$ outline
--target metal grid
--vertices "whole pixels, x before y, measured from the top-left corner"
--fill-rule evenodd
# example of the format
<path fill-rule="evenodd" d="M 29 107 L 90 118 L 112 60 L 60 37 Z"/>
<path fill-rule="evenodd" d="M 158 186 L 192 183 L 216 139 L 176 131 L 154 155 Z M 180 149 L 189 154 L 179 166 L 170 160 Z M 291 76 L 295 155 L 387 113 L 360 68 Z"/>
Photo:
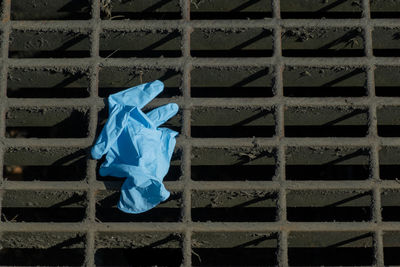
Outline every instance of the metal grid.
<path fill-rule="evenodd" d="M 94 0 L 91 5 L 91 19 L 82 21 L 10 21 L 11 0 L 2 0 L 1 44 L 0 115 L 2 119 L 0 126 L 0 165 L 3 166 L 5 151 L 22 148 L 69 148 L 84 149 L 90 146 L 95 139 L 98 128 L 98 111 L 104 108 L 103 98 L 99 97 L 99 69 L 106 67 L 149 67 L 154 66 L 177 69 L 182 73 L 182 95 L 173 99 L 182 109 L 182 126 L 177 145 L 182 154 L 182 179 L 166 183 L 168 189 L 182 193 L 181 221 L 177 222 L 99 222 L 96 218 L 96 195 L 99 190 L 119 189 L 119 181 L 98 181 L 96 174 L 96 161 L 87 159 L 86 179 L 79 181 L 52 182 L 40 181 L 8 181 L 1 176 L 0 200 L 7 190 L 58 190 L 85 191 L 87 199 L 86 216 L 83 222 L 39 223 L 1 221 L 1 232 L 72 232 L 85 234 L 85 265 L 95 266 L 96 238 L 97 233 L 118 232 L 132 233 L 157 231 L 178 233 L 182 235 L 182 265 L 191 267 L 193 256 L 193 233 L 204 232 L 261 232 L 276 233 L 277 247 L 276 263 L 280 266 L 289 266 L 288 239 L 291 232 L 365 232 L 373 234 L 373 265 L 384 266 L 384 255 L 383 232 L 400 230 L 400 223 L 383 221 L 381 211 L 381 191 L 400 189 L 400 184 L 395 180 L 381 180 L 379 172 L 379 151 L 381 147 L 399 147 L 399 138 L 382 138 L 378 136 L 377 109 L 384 106 L 400 106 L 399 98 L 375 96 L 374 70 L 378 66 L 400 66 L 399 57 L 375 57 L 373 53 L 373 40 L 372 32 L 375 27 L 400 27 L 398 19 L 371 19 L 370 2 L 366 0 L 361 1 L 362 17 L 357 19 L 281 19 L 280 0 L 272 1 L 272 18 L 256 20 L 190 20 L 190 1 L 180 0 L 182 20 L 159 20 L 127 20 L 115 21 L 100 19 L 100 2 Z M 276 158 L 276 172 L 271 181 L 247 181 L 213 182 L 195 181 L 191 178 L 192 152 L 193 148 L 251 148 L 256 147 L 272 148 Z M 288 180 L 286 176 L 287 148 L 292 147 L 302 147 L 307 146 L 365 148 L 369 153 L 369 179 L 357 181 L 300 181 Z M 277 193 L 277 220 L 272 222 L 214 222 L 208 223 L 192 221 L 192 193 L 197 190 L 259 190 Z M 372 192 L 372 217 L 369 221 L 347 222 L 291 222 L 287 220 L 288 210 L 287 195 L 290 190 L 361 190 Z M 88 136 L 84 138 L 28 139 L 18 139 L 6 138 L 6 111 L 14 107 L 31 107 L 42 106 L 59 108 L 72 107 L 88 108 Z M 308 98 L 291 98 L 284 95 L 283 69 L 289 66 L 326 67 L 344 66 L 365 68 L 367 77 L 367 96 L 362 97 Z M 48 67 L 47 66 L 66 68 L 76 67 L 90 70 L 90 97 L 69 99 L 49 99 L 7 98 L 7 76 L 10 68 Z M 368 110 L 368 135 L 358 138 L 345 137 L 341 138 L 325 137 L 315 138 L 285 137 L 285 110 L 289 107 L 332 107 L 349 106 Z M 258 98 L 191 98 L 191 71 L 197 67 L 223 67 L 265 67 L 273 70 L 273 96 Z M 223 138 L 191 138 L 192 111 L 203 107 L 246 107 L 271 109 L 274 115 L 275 133 L 273 137 Z M 328 60 L 323 57 L 282 57 L 282 35 L 285 28 L 300 27 L 352 27 L 363 28 L 364 57 L 333 57 Z M 226 27 L 235 28 L 264 28 L 273 31 L 273 53 L 271 57 L 243 58 L 191 58 L 191 34 L 195 28 L 217 29 Z M 145 29 L 154 30 L 173 29 L 181 32 L 181 58 L 100 58 L 100 35 L 102 30 L 128 30 Z M 9 58 L 9 37 L 12 30 L 79 30 L 90 34 L 90 58 L 70 58 L 60 60 L 47 58 L 33 59 Z M 154 107 L 172 100 L 161 98 L 149 104 Z"/>

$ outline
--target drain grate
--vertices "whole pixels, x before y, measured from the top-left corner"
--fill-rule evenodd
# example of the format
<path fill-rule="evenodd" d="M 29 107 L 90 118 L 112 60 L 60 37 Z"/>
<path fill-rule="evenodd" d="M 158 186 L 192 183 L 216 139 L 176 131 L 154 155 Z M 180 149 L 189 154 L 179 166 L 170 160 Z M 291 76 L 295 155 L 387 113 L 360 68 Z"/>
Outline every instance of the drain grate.
<path fill-rule="evenodd" d="M 400 89 L 400 0 L 300 0 L 220 0 L 216 1 L 188 0 L 90 0 L 2 0 L 0 32 L 0 208 L 0 265 L 84 265 L 241 266 L 400 265 L 400 184 L 398 180 L 400 171 Z M 165 83 L 165 91 L 149 105 L 148 109 L 170 102 L 178 103 L 181 111 L 165 125 L 180 133 L 165 184 L 172 194 L 169 200 L 144 214 L 132 215 L 119 212 L 116 207 L 122 180 L 97 175 L 100 163 L 90 159 L 87 152 L 107 119 L 105 97 L 133 85 L 160 79 Z"/>

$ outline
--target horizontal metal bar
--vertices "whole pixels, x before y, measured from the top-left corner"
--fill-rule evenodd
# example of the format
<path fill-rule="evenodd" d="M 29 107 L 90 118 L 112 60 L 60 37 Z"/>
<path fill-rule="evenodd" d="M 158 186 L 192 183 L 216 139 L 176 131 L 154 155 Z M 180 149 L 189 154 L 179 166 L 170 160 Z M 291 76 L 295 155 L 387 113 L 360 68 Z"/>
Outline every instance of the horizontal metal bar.
<path fill-rule="evenodd" d="M 323 222 L 319 223 L 311 222 L 281 222 L 259 222 L 254 223 L 250 222 L 242 223 L 238 222 L 226 223 L 211 222 L 201 223 L 156 223 L 152 222 L 138 223 L 131 222 L 127 223 L 69 223 L 15 223 L 5 222 L 1 223 L 2 231 L 15 232 L 85 232 L 90 229 L 99 232 L 152 232 L 156 231 L 165 232 L 182 232 L 186 230 L 202 232 L 229 232 L 233 231 L 242 232 L 276 232 L 283 231 L 318 232 L 330 232 L 369 231 L 374 231 L 378 229 L 384 231 L 400 231 L 400 222 L 383 222 L 379 223 L 367 222 Z"/>

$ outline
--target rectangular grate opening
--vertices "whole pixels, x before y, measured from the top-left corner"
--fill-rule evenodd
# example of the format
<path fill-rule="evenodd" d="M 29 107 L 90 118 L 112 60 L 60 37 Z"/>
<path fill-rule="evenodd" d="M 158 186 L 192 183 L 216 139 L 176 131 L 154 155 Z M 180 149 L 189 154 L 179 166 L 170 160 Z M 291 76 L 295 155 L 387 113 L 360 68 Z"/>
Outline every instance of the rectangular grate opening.
<path fill-rule="evenodd" d="M 60 232 L 3 232 L 0 242 L 1 247 L 0 252 L 0 265 L 15 266 L 15 265 L 22 266 L 54 266 L 59 265 L 60 262 L 68 266 L 75 266 L 84 264 L 85 246 L 85 235 L 80 233 Z"/>
<path fill-rule="evenodd" d="M 400 212 L 399 214 L 400 208 L 400 191 L 398 190 L 384 190 L 382 193 L 381 197 L 382 205 L 382 217 L 383 221 L 400 221 Z"/>
<path fill-rule="evenodd" d="M 88 126 L 87 109 L 71 108 L 54 108 L 50 107 L 32 108 L 10 108 L 6 114 L 6 137 L 11 138 L 78 138 L 87 136 Z"/>
<path fill-rule="evenodd" d="M 242 191 L 194 191 L 192 194 L 192 212 L 192 220 L 203 222 L 209 221 L 214 222 L 236 222 L 251 221 L 255 222 L 266 221 L 275 221 L 276 217 L 276 196 L 273 192 L 241 190 Z"/>
<path fill-rule="evenodd" d="M 384 146 L 380 149 L 379 154 L 379 164 L 380 178 L 384 180 L 394 180 L 400 178 L 400 167 L 398 163 L 399 163 L 400 157 L 400 149 L 397 147 Z"/>
<path fill-rule="evenodd" d="M 400 263 L 400 259 L 398 256 L 400 252 L 400 246 L 399 242 L 400 238 L 400 232 L 396 231 L 386 231 L 388 232 L 384 232 L 383 236 L 384 256 L 384 264 L 387 265 L 399 265 Z"/>
<path fill-rule="evenodd" d="M 41 0 L 19 0 L 17 1 L 11 1 L 11 19 L 14 20 L 81 20 L 90 19 L 90 1 L 86 0 L 59 0 L 55 1 Z"/>
<path fill-rule="evenodd" d="M 159 98 L 166 98 L 180 96 L 182 95 L 181 88 L 181 83 L 182 75 L 180 71 L 168 68 L 141 68 L 133 67 L 129 68 L 117 67 L 102 67 L 99 71 L 99 97 L 107 97 L 110 95 L 126 89 L 133 84 L 139 84 L 142 82 L 148 82 L 156 80 L 161 80 L 164 84 L 164 89 L 158 97 Z"/>
<path fill-rule="evenodd" d="M 370 0 L 371 18 L 382 18 L 380 19 L 387 18 L 399 18 L 400 16 L 400 2 L 396 0 L 392 1 L 371 0 Z"/>
<path fill-rule="evenodd" d="M 333 67 L 329 68 L 325 67 L 312 67 L 314 68 L 299 66 L 301 67 L 286 67 L 283 73 L 283 85 L 284 95 L 290 97 L 359 97 L 367 95 L 366 82 L 367 76 L 365 70 L 359 68 L 343 67 Z"/>
<path fill-rule="evenodd" d="M 192 261 L 194 266 L 271 266 L 277 264 L 276 255 L 278 251 L 277 246 L 277 236 L 275 233 L 265 232 L 254 232 L 250 231 L 246 232 L 234 232 L 228 231 L 226 232 L 194 232 L 192 238 L 193 245 L 192 254 Z"/>
<path fill-rule="evenodd" d="M 182 262 L 182 250 L 180 249 L 182 241 L 182 237 L 180 233 L 159 232 L 154 232 L 130 233 L 111 232 L 99 232 L 96 237 L 95 244 L 96 247 L 95 260 L 96 265 L 101 266 L 107 265 L 128 266 L 136 265 L 139 266 L 179 266 Z"/>
<path fill-rule="evenodd" d="M 285 113 L 285 136 L 290 137 L 361 137 L 367 135 L 368 125 L 368 115 L 366 110 L 362 109 L 357 109 L 346 107 L 334 107 L 336 108 L 326 107 L 321 108 L 319 107 L 288 107 Z"/>
<path fill-rule="evenodd" d="M 192 148 L 191 179 L 197 181 L 271 181 L 275 173 L 276 166 L 275 163 L 275 151 L 270 148 L 242 148 L 238 149 L 226 148 Z"/>
<path fill-rule="evenodd" d="M 61 149 L 11 149 L 5 152 L 3 174 L 4 178 L 11 181 L 76 181 L 83 180 L 86 176 L 86 162 L 87 160 L 86 151 L 82 149 L 73 149 L 69 150 Z"/>
<path fill-rule="evenodd" d="M 373 242 L 371 233 L 359 232 L 324 232 L 293 232 L 289 234 L 288 241 L 288 254 L 290 267 L 291 266 L 364 266 L 373 264 Z"/>
<path fill-rule="evenodd" d="M 32 30 L 13 30 L 10 35 L 9 50 L 9 58 L 69 58 L 89 57 L 90 55 L 89 51 L 90 47 L 89 36 L 85 33 L 70 31 L 54 31 Z"/>
<path fill-rule="evenodd" d="M 363 191 L 323 190 L 293 190 L 288 192 L 287 197 L 287 220 L 294 222 L 340 222 L 369 221 L 371 218 L 371 208 L 372 202 L 371 193 Z"/>
<path fill-rule="evenodd" d="M 378 131 L 378 135 L 384 137 L 399 137 L 400 135 L 400 117 L 399 119 L 400 112 L 400 108 L 397 106 L 384 106 L 377 109 Z"/>
<path fill-rule="evenodd" d="M 21 222 L 80 222 L 85 218 L 86 204 L 86 197 L 84 192 L 80 191 L 46 191 L 42 190 L 38 191 L 19 190 L 6 190 L 3 195 L 2 208 L 2 215 L 1 222 L 8 222 L 16 223 Z"/>
<path fill-rule="evenodd" d="M 13 68 L 8 70 L 7 85 L 7 96 L 10 98 L 83 98 L 89 96 L 89 80 L 88 71 L 83 69 L 73 69 L 63 68 L 59 69 L 53 68 L 41 68 L 37 69 L 25 68 Z"/>
<path fill-rule="evenodd" d="M 233 108 L 223 108 L 211 107 L 209 108 L 197 108 L 192 111 L 191 137 L 208 138 L 217 137 L 250 137 L 254 136 L 265 137 L 270 137 L 274 135 L 275 131 L 273 111 L 266 109 L 258 109 L 241 107 Z"/>
<path fill-rule="evenodd" d="M 289 147 L 286 151 L 286 176 L 288 180 L 343 180 L 363 180 L 369 178 L 369 163 L 370 161 L 368 149 L 358 148 L 352 148 L 338 147 L 334 148 L 330 147 Z"/>
<path fill-rule="evenodd" d="M 270 18 L 272 15 L 271 0 L 226 0 L 210 1 L 194 0 L 189 2 L 191 3 L 190 10 L 190 18 L 193 20 L 211 20 L 232 19 L 259 19 Z"/>
<path fill-rule="evenodd" d="M 181 44 L 181 35 L 179 31 L 167 29 L 169 30 L 145 30 L 133 32 L 119 31 L 105 31 L 100 34 L 100 56 L 105 58 L 138 57 L 148 58 L 155 57 L 181 57 L 181 52 L 180 48 Z"/>
<path fill-rule="evenodd" d="M 100 0 L 100 4 L 101 18 L 105 20 L 127 20 L 125 19 L 134 20 L 170 20 L 181 19 L 181 15 L 180 0 L 138 0 L 132 1 L 110 0 Z"/>
<path fill-rule="evenodd" d="M 359 57 L 364 55 L 364 42 L 362 36 L 364 31 L 360 28 L 286 28 L 282 34 L 282 55 L 289 57 Z"/>
<path fill-rule="evenodd" d="M 334 18 L 338 19 L 345 18 L 360 18 L 362 13 L 361 1 L 353 1 L 341 0 L 333 1 L 325 0 L 327 1 L 315 0 L 292 1 L 290 0 L 280 0 L 281 17 L 284 19 L 297 19 L 295 18 L 307 19 L 314 18 L 312 19 L 330 18 Z"/>
<path fill-rule="evenodd" d="M 373 48 L 374 46 L 373 52 L 375 56 L 390 57 L 395 57 L 400 55 L 400 27 L 396 28 L 378 27 L 373 30 Z"/>
<path fill-rule="evenodd" d="M 388 97 L 400 97 L 400 67 L 377 66 L 374 73 L 375 83 L 375 90 L 377 96 Z"/>
<path fill-rule="evenodd" d="M 180 192 L 171 192 L 171 195 L 168 200 L 162 203 L 148 212 L 139 214 L 132 214 L 124 213 L 118 210 L 117 206 L 120 196 L 120 191 L 110 190 L 107 191 L 103 190 L 96 193 L 96 218 L 101 222 L 176 222 L 180 221 L 181 213 L 180 206 L 181 208 L 181 199 L 182 197 Z M 125 179 L 121 178 L 121 182 Z"/>
<path fill-rule="evenodd" d="M 268 68 L 246 67 L 247 68 L 229 67 L 225 68 L 221 67 L 203 67 L 201 68 L 196 68 L 191 71 L 191 96 L 201 98 L 208 97 L 212 98 L 225 97 L 245 98 L 250 97 L 273 97 L 273 74 Z"/>
<path fill-rule="evenodd" d="M 272 32 L 263 28 L 235 29 L 223 28 L 225 29 L 195 28 L 191 34 L 191 40 L 190 44 L 191 54 L 194 57 L 268 57 L 272 56 L 272 46 L 273 42 L 272 37 Z"/>

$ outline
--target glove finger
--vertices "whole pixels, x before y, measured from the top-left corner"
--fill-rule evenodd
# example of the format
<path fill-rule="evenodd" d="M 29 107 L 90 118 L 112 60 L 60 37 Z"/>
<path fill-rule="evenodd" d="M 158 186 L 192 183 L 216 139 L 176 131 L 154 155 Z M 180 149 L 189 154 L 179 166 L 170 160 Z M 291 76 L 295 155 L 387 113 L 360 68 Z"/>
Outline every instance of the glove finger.
<path fill-rule="evenodd" d="M 146 114 L 147 116 L 154 124 L 157 127 L 161 125 L 165 122 L 169 120 L 171 118 L 177 113 L 179 109 L 178 105 L 174 103 L 171 103 L 157 108 L 151 111 Z"/>
<path fill-rule="evenodd" d="M 121 105 L 138 107 L 140 109 L 150 102 L 153 99 L 164 89 L 164 84 L 160 81 L 157 80 L 152 82 L 143 84 L 133 87 L 112 95 L 108 98 L 110 108 L 113 108 L 116 104 Z"/>

